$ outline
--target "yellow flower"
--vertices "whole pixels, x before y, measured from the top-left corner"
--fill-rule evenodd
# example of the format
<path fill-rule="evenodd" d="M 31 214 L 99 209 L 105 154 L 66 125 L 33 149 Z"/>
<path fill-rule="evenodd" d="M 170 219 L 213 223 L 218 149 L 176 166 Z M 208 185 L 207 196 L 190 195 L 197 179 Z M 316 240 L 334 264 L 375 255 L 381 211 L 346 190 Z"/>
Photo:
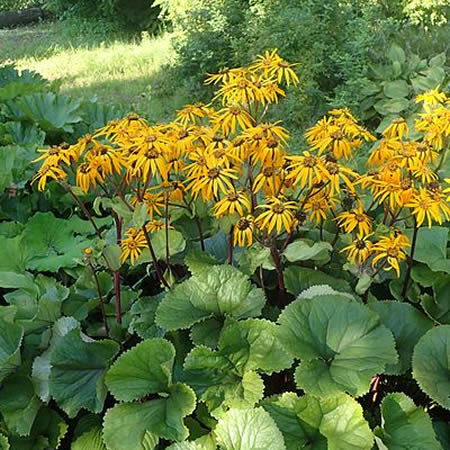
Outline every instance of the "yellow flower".
<path fill-rule="evenodd" d="M 438 176 L 433 171 L 430 167 L 428 167 L 426 163 L 420 160 L 416 160 L 410 169 L 410 171 L 414 177 L 419 179 L 423 184 L 427 184 L 434 180 L 438 180 Z"/>
<path fill-rule="evenodd" d="M 249 67 L 253 70 L 259 70 L 263 71 L 264 76 L 267 77 L 273 76 L 277 78 L 278 84 L 285 80 L 288 86 L 292 82 L 295 86 L 300 82 L 298 77 L 292 68 L 294 65 L 287 62 L 278 55 L 278 50 L 275 49 L 270 52 L 266 51 L 264 55 L 258 55 L 255 62 Z"/>
<path fill-rule="evenodd" d="M 434 220 L 440 224 L 441 224 L 443 220 L 440 213 L 439 204 L 436 200 L 426 188 L 420 188 L 419 191 L 413 198 L 406 206 L 412 208 L 412 213 L 416 218 L 417 226 L 420 227 L 426 219 L 430 228 L 432 225 L 432 221 Z"/>
<path fill-rule="evenodd" d="M 158 219 L 160 220 L 153 220 L 149 222 L 146 226 L 147 231 L 152 232 L 154 232 L 164 230 L 166 229 L 166 223 L 164 220 Z M 172 229 L 174 228 L 170 225 L 169 224 L 168 229 Z"/>
<path fill-rule="evenodd" d="M 279 191 L 283 182 L 283 172 L 284 172 L 281 168 L 273 166 L 267 166 L 269 167 L 264 167 L 256 177 L 254 181 L 252 189 L 255 194 L 263 187 L 265 195 L 270 196 L 276 195 Z"/>
<path fill-rule="evenodd" d="M 397 138 L 401 139 L 408 136 L 409 132 L 409 128 L 404 118 L 398 118 L 393 120 L 389 126 L 383 131 L 383 136 L 386 138 Z"/>
<path fill-rule="evenodd" d="M 131 234 L 125 239 L 122 240 L 121 245 L 121 263 L 125 262 L 129 257 L 133 266 L 140 255 L 142 251 L 147 245 L 146 240 L 143 234 L 140 233 L 133 236 Z"/>
<path fill-rule="evenodd" d="M 209 116 L 213 113 L 213 109 L 209 105 L 205 105 L 201 103 L 195 104 L 189 104 L 184 106 L 181 110 L 177 111 L 177 120 L 184 126 L 191 124 L 195 124 L 204 118 Z"/>
<path fill-rule="evenodd" d="M 416 95 L 415 102 L 418 103 L 423 102 L 430 105 L 436 105 L 440 102 L 442 104 L 446 102 L 447 98 L 446 94 L 442 92 L 439 91 L 439 85 L 438 87 L 432 90 L 430 90 L 424 93 L 417 96 Z"/>
<path fill-rule="evenodd" d="M 267 204 L 259 205 L 258 208 L 263 208 L 267 210 L 258 216 L 257 221 L 261 229 L 267 229 L 269 233 L 276 227 L 277 233 L 280 233 L 283 227 L 288 232 L 290 232 L 293 220 L 294 219 L 293 212 L 296 208 L 296 203 L 293 201 L 286 201 L 282 198 L 272 197 L 268 199 Z"/>
<path fill-rule="evenodd" d="M 38 190 L 42 192 L 45 188 L 48 178 L 59 181 L 65 178 L 67 175 L 63 170 L 55 166 L 44 164 L 39 170 L 32 178 L 32 183 L 39 179 L 38 186 Z"/>
<path fill-rule="evenodd" d="M 44 160 L 42 165 L 47 165 L 55 167 L 62 163 L 69 166 L 73 162 L 78 159 L 78 153 L 73 150 L 68 144 L 63 144 L 60 146 L 53 146 L 48 149 L 36 150 L 38 152 L 43 154 L 31 162 L 36 162 Z"/>
<path fill-rule="evenodd" d="M 398 278 L 400 275 L 400 271 L 399 262 L 406 260 L 406 255 L 404 251 L 405 248 L 410 246 L 408 237 L 400 233 L 392 233 L 387 237 L 381 237 L 372 247 L 372 251 L 375 255 L 371 263 L 373 268 L 378 262 L 382 261 L 383 266 L 388 265 L 383 269 L 387 271 L 394 269 Z"/>
<path fill-rule="evenodd" d="M 225 82 L 222 87 L 217 93 L 215 98 L 222 97 L 222 104 L 233 103 L 249 104 L 251 102 L 258 102 L 263 100 L 261 89 L 250 79 L 249 75 L 246 71 L 242 70 L 230 76 L 230 79 Z"/>
<path fill-rule="evenodd" d="M 216 166 L 206 170 L 205 174 L 199 175 L 189 180 L 191 181 L 187 188 L 192 190 L 196 198 L 200 192 L 202 192 L 202 196 L 204 200 L 210 200 L 214 197 L 218 197 L 219 192 L 226 194 L 228 190 L 235 190 L 231 181 L 237 179 L 237 175 L 235 170 L 226 168 L 222 166 Z"/>
<path fill-rule="evenodd" d="M 287 180 L 292 180 L 293 184 L 295 185 L 299 184 L 302 189 L 306 186 L 310 188 L 315 184 L 326 179 L 323 162 L 320 158 L 313 155 L 310 152 L 306 151 L 300 156 L 291 156 L 287 159 L 290 163 L 287 169 L 288 174 L 287 176 Z"/>
<path fill-rule="evenodd" d="M 216 217 L 218 218 L 222 217 L 226 215 L 232 215 L 236 212 L 241 216 L 245 215 L 245 210 L 250 211 L 251 207 L 250 202 L 247 196 L 244 192 L 240 191 L 235 191 L 227 194 L 223 199 L 216 203 L 213 209 Z"/>
<path fill-rule="evenodd" d="M 358 208 L 347 212 L 343 212 L 337 216 L 337 221 L 340 227 L 342 227 L 346 233 L 352 233 L 356 228 L 356 236 L 360 239 L 364 236 L 368 236 L 372 228 L 372 222 L 370 218 L 366 215 L 362 207 L 358 207 Z"/>
<path fill-rule="evenodd" d="M 97 184 L 97 182 L 101 182 L 104 180 L 98 170 L 98 166 L 94 160 L 89 163 L 85 162 L 78 166 L 76 173 L 76 184 L 84 193 L 88 192 L 91 185 L 95 187 Z"/>
<path fill-rule="evenodd" d="M 323 174 L 325 178 L 330 182 L 330 194 L 334 196 L 334 193 L 340 193 L 340 185 L 341 179 L 349 191 L 355 192 L 354 183 L 358 178 L 359 176 L 357 173 L 346 167 L 337 163 L 333 158 L 330 162 L 327 162 L 323 169 Z"/>
<path fill-rule="evenodd" d="M 308 197 L 308 198 L 304 205 L 304 210 L 309 212 L 309 219 L 313 222 L 320 223 L 327 218 L 327 212 L 335 208 L 336 200 L 325 191 L 321 191 Z"/>
<path fill-rule="evenodd" d="M 363 265 L 370 255 L 372 246 L 372 242 L 368 238 L 373 234 L 369 234 L 364 237 L 359 237 L 359 239 L 355 240 L 349 245 L 343 248 L 340 252 L 347 252 L 347 259 L 353 264 Z"/>
<path fill-rule="evenodd" d="M 237 223 L 234 227 L 233 232 L 233 244 L 234 246 L 238 245 L 239 247 L 243 247 L 247 245 L 249 247 L 251 246 L 253 241 L 254 219 L 252 215 L 248 215 L 244 217 L 241 217 Z"/>
<path fill-rule="evenodd" d="M 395 150 L 401 146 L 401 142 L 396 138 L 384 138 L 379 141 L 376 146 L 371 152 L 368 161 L 369 165 L 373 166 L 374 165 L 382 164 L 390 160 L 394 155 Z"/>
<path fill-rule="evenodd" d="M 448 187 L 442 192 L 447 193 L 449 194 L 446 200 L 447 202 L 450 201 L 450 186 Z M 444 181 L 448 184 L 450 184 L 450 178 L 446 178 Z"/>
<path fill-rule="evenodd" d="M 221 129 L 224 135 L 227 135 L 231 133 L 235 133 L 238 124 L 242 131 L 252 126 L 252 118 L 248 112 L 240 106 L 236 104 L 231 104 L 220 110 L 215 117 L 213 122 L 215 126 L 214 125 L 214 130 Z"/>

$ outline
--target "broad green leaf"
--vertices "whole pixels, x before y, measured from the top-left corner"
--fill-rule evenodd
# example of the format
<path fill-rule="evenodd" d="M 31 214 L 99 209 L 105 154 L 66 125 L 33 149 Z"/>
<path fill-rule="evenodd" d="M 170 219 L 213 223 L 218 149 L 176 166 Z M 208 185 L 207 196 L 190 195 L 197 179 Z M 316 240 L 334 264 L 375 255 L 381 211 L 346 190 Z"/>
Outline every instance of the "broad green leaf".
<path fill-rule="evenodd" d="M 389 81 L 384 84 L 383 93 L 388 97 L 393 99 L 407 97 L 409 93 L 409 86 L 407 82 L 403 80 L 396 80 L 394 81 Z"/>
<path fill-rule="evenodd" d="M 285 450 L 286 448 L 282 434 L 269 414 L 261 408 L 255 408 L 251 409 L 230 409 L 219 421 L 215 430 L 218 443 L 223 450 L 260 450 L 264 449 L 271 450 Z"/>
<path fill-rule="evenodd" d="M 108 410 L 104 420 L 104 440 L 108 450 L 146 450 L 153 449 L 159 437 L 172 441 L 181 441 L 187 438 L 188 430 L 183 422 L 183 418 L 192 413 L 195 407 L 195 394 L 190 388 L 182 384 L 175 384 L 170 387 L 168 397 L 147 401 L 143 403 L 121 403 Z M 149 440 L 154 446 L 149 445 Z"/>
<path fill-rule="evenodd" d="M 449 275 L 441 272 L 435 272 L 436 276 L 432 284 L 433 292 L 433 296 L 424 293 L 421 297 L 421 303 L 423 308 L 428 315 L 431 318 L 438 323 L 443 324 L 450 324 L 450 279 Z"/>
<path fill-rule="evenodd" d="M 50 361 L 52 351 L 61 338 L 66 335 L 69 331 L 80 328 L 80 325 L 78 321 L 71 317 L 62 317 L 55 322 L 52 329 L 52 335 L 48 349 L 34 359 L 32 369 L 32 380 L 37 394 L 42 401 L 47 402 L 50 398 L 49 380 L 52 367 Z"/>
<path fill-rule="evenodd" d="M 109 390 L 117 400 L 124 401 L 131 401 L 143 397 L 148 394 L 161 392 L 166 390 L 171 383 L 173 365 L 175 357 L 175 347 L 168 341 L 161 338 L 147 339 L 120 356 L 111 367 L 106 375 L 105 382 Z"/>
<path fill-rule="evenodd" d="M 410 105 L 410 101 L 405 98 L 401 98 L 389 99 L 385 98 L 375 103 L 374 107 L 376 111 L 385 116 L 391 114 L 396 115 L 407 109 Z"/>
<path fill-rule="evenodd" d="M 388 328 L 393 333 L 396 344 L 396 348 L 399 355 L 399 361 L 394 365 L 387 365 L 384 373 L 399 375 L 411 368 L 411 361 L 414 347 L 422 336 L 433 327 L 433 322 L 414 307 L 409 304 L 392 301 L 373 302 L 369 307 L 377 312 L 380 317 L 382 324 Z"/>
<path fill-rule="evenodd" d="M 0 247 L 2 250 L 2 258 L 0 258 L 0 271 L 5 272 L 15 272 L 19 274 L 25 272 L 27 257 L 24 250 L 22 243 L 22 236 L 20 235 L 13 238 L 10 238 L 6 236 L 0 236 Z"/>
<path fill-rule="evenodd" d="M 0 391 L 0 411 L 7 426 L 10 431 L 16 433 L 20 436 L 28 436 L 30 432 L 35 419 L 42 404 L 34 392 L 33 386 L 29 378 L 24 376 L 16 376 L 8 378 Z"/>
<path fill-rule="evenodd" d="M 302 239 L 298 239 L 287 246 L 286 250 L 283 252 L 283 256 L 290 262 L 304 261 L 311 260 L 322 259 L 324 254 L 326 256 L 332 249 L 331 245 L 327 242 L 314 242 L 310 240 Z"/>
<path fill-rule="evenodd" d="M 151 241 L 156 257 L 158 260 L 166 258 L 166 234 L 165 230 L 158 230 L 150 235 Z M 169 252 L 170 256 L 177 254 L 185 250 L 186 242 L 183 236 L 179 231 L 173 230 L 169 230 L 168 233 Z M 139 262 L 148 262 L 153 261 L 147 248 L 142 253 L 139 259 Z"/>
<path fill-rule="evenodd" d="M 402 64 L 404 64 L 406 60 L 406 56 L 404 51 L 400 46 L 396 44 L 392 44 L 387 53 L 388 58 L 393 62 L 397 61 L 398 62 Z"/>
<path fill-rule="evenodd" d="M 171 330 L 187 328 L 202 320 L 216 316 L 222 316 L 226 314 L 238 319 L 260 315 L 265 302 L 264 292 L 260 289 L 253 286 L 246 276 L 228 264 L 221 266 L 212 266 L 208 272 L 195 275 L 186 281 L 178 285 L 172 290 L 168 292 L 157 309 L 156 318 L 157 324 L 164 329 Z"/>
<path fill-rule="evenodd" d="M 275 324 L 267 320 L 257 319 L 248 319 L 243 321 L 228 320 L 225 324 L 219 340 L 219 353 L 227 357 L 228 360 L 233 363 L 235 370 L 241 375 L 248 371 L 259 370 L 266 373 L 278 372 L 292 366 L 292 359 L 286 352 L 279 338 L 279 327 Z"/>
<path fill-rule="evenodd" d="M 30 435 L 27 437 L 19 437 L 15 435 L 11 435 L 10 438 L 11 448 L 15 450 L 41 450 L 56 449 L 60 448 L 62 440 L 68 430 L 68 426 L 57 412 L 50 408 L 43 406 L 36 417 Z"/>
<path fill-rule="evenodd" d="M 360 405 L 348 395 L 344 394 L 322 398 L 316 398 L 309 395 L 299 397 L 293 393 L 284 393 L 284 394 L 266 399 L 261 404 L 271 416 L 284 436 L 287 450 L 299 450 L 305 448 L 313 450 L 341 450 L 372 449 L 373 435 L 363 416 L 363 411 Z"/>
<path fill-rule="evenodd" d="M 208 271 L 211 266 L 215 265 L 219 265 L 219 261 L 210 254 L 199 249 L 194 249 L 189 251 L 185 257 L 185 264 L 189 270 L 192 276 L 199 275 Z"/>
<path fill-rule="evenodd" d="M 436 437 L 440 443 L 442 447 L 442 450 L 450 450 L 450 424 L 441 420 L 436 420 L 438 421 L 433 421 L 433 426 L 435 433 Z"/>
<path fill-rule="evenodd" d="M 435 436 L 431 420 L 427 414 L 423 409 L 416 407 L 413 401 L 403 393 L 388 394 L 383 400 L 381 405 L 382 417 L 382 423 L 381 427 L 376 427 L 375 432 L 375 439 L 380 449 L 398 450 L 402 450 L 406 449 L 411 450 L 441 450 L 441 447 Z"/>
<path fill-rule="evenodd" d="M 52 396 L 69 417 L 73 417 L 83 408 L 97 413 L 102 410 L 106 394 L 106 388 L 103 379 L 112 359 L 119 350 L 119 345 L 112 340 L 92 341 L 87 341 L 83 339 L 78 328 L 70 331 L 58 341 L 51 353 L 50 362 L 52 366 L 50 377 L 50 392 Z"/>
<path fill-rule="evenodd" d="M 447 259 L 447 252 L 448 228 L 443 227 L 434 226 L 430 228 L 424 227 L 420 228 L 418 232 L 416 245 L 414 255 L 414 260 L 427 264 L 433 271 L 444 271 L 450 274 L 450 260 Z M 409 230 L 409 236 L 411 239 L 411 233 Z"/>
<path fill-rule="evenodd" d="M 32 275 L 26 272 L 22 274 L 13 272 L 0 272 L 0 288 L 21 288 L 31 293 L 37 294 L 37 289 Z"/>
<path fill-rule="evenodd" d="M 133 215 L 133 219 L 134 227 L 137 229 L 141 229 L 144 225 L 146 221 L 148 215 L 146 203 L 142 202 L 136 204 L 135 209 Z"/>
<path fill-rule="evenodd" d="M 270 254 L 270 249 L 261 245 L 255 242 L 251 247 L 246 249 L 242 254 L 239 260 L 239 268 L 241 271 L 249 276 L 253 275 L 256 269 L 261 266 L 267 270 L 273 270 L 275 269 L 272 258 Z"/>
<path fill-rule="evenodd" d="M 446 409 L 450 409 L 450 325 L 441 325 L 430 330 L 421 338 L 415 347 L 412 362 L 413 375 L 422 390 L 434 400 Z"/>
<path fill-rule="evenodd" d="M 118 271 L 122 265 L 121 260 L 121 250 L 119 245 L 115 244 L 111 244 L 106 246 L 105 247 L 102 251 L 102 254 L 106 260 L 107 260 L 109 265 L 113 271 Z"/>
<path fill-rule="evenodd" d="M 19 367 L 21 363 L 20 347 L 21 345 L 24 333 L 22 327 L 6 322 L 2 319 L 0 319 L 0 382 Z"/>
<path fill-rule="evenodd" d="M 156 337 L 164 337 L 165 331 L 156 325 L 155 318 L 156 310 L 159 304 L 159 296 L 154 297 L 145 297 L 141 298 L 134 303 L 133 304 L 129 312 L 130 316 L 132 317 L 128 329 L 129 333 L 135 333 L 143 339 L 146 339 Z"/>
<path fill-rule="evenodd" d="M 326 284 L 332 286 L 336 290 L 340 292 L 352 292 L 351 288 L 348 282 L 342 279 L 335 278 L 321 271 L 309 268 L 296 266 L 289 266 L 284 271 L 284 276 L 286 288 L 289 292 L 296 296 L 312 286 Z"/>
<path fill-rule="evenodd" d="M 215 318 L 211 318 L 198 323 L 194 324 L 191 329 L 190 336 L 193 343 L 198 346 L 205 346 L 211 348 L 216 348 L 218 344 L 223 325 L 222 321 Z"/>
<path fill-rule="evenodd" d="M 49 92 L 44 93 L 37 93 L 21 97 L 15 104 L 16 104 L 21 114 L 28 120 L 38 124 L 44 131 L 49 132 L 62 131 L 72 133 L 74 130 L 72 126 L 82 120 L 79 111 L 81 100 L 73 97 L 69 97 Z M 10 102 L 5 103 L 10 106 Z"/>
<path fill-rule="evenodd" d="M 294 357 L 301 359 L 301 363 L 296 371 L 296 381 L 298 386 L 306 392 L 319 396 L 333 395 L 342 392 L 348 392 L 356 397 L 368 392 L 371 378 L 376 374 L 384 371 L 387 364 L 397 363 L 397 354 L 392 333 L 381 324 L 379 316 L 364 305 L 345 299 L 340 296 L 326 295 L 309 300 L 299 299 L 288 305 L 279 317 L 282 340 L 288 352 Z"/>
<path fill-rule="evenodd" d="M 86 415 L 81 418 L 76 427 L 71 446 L 71 450 L 106 450 L 106 447 L 103 441 L 102 432 L 102 421 L 100 416 L 92 415 Z"/>
<path fill-rule="evenodd" d="M 350 300 L 354 300 L 356 298 L 352 294 L 344 292 L 338 292 L 328 285 L 314 285 L 300 293 L 297 298 L 300 299 L 311 299 L 318 296 L 325 295 L 329 295 L 340 296 L 346 298 Z"/>
<path fill-rule="evenodd" d="M 5 435 L 0 433 L 0 450 L 10 450 L 11 447 L 10 447 L 8 439 Z"/>

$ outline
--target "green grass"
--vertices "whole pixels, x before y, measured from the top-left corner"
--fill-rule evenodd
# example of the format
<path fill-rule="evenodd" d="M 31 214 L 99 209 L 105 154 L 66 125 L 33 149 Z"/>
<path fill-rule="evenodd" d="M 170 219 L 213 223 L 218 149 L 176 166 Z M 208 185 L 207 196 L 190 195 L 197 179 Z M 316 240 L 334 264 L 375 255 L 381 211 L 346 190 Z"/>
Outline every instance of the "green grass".
<path fill-rule="evenodd" d="M 183 88 L 169 89 L 165 78 L 166 66 L 172 64 L 175 56 L 171 44 L 171 35 L 166 33 L 156 37 L 143 36 L 142 40 L 120 35 L 110 30 L 85 22 L 80 30 L 79 24 L 61 23 L 55 22 L 8 30 L 0 30 L 0 62 L 13 62 L 19 69 L 32 69 L 51 81 L 59 80 L 61 93 L 74 96 L 92 97 L 96 96 L 101 103 L 121 105 L 126 111 L 136 111 L 156 120 L 163 120 L 188 101 L 187 94 Z"/>

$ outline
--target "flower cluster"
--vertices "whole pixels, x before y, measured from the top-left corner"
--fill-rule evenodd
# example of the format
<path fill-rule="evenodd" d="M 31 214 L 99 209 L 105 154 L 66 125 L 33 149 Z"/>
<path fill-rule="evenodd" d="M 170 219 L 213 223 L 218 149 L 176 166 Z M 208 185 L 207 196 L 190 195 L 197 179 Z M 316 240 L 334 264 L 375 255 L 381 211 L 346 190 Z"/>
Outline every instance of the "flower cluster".
<path fill-rule="evenodd" d="M 267 121 L 269 107 L 284 97 L 286 87 L 300 83 L 293 66 L 281 58 L 275 49 L 259 56 L 250 66 L 223 70 L 207 77 L 206 83 L 217 86 L 216 103 L 186 105 L 171 123 L 153 125 L 134 114 L 108 124 L 93 135 L 84 137 L 74 144 L 49 148 L 36 160 L 43 163 L 35 178 L 41 191 L 49 180 L 54 179 L 70 190 L 70 179 L 85 193 L 92 192 L 99 196 L 119 197 L 131 211 L 144 204 L 147 212 L 146 222 L 140 231 L 130 227 L 121 238 L 122 262 L 130 258 L 132 265 L 148 245 L 147 233 L 171 227 L 171 211 L 175 208 L 185 208 L 194 216 L 194 202 L 202 201 L 219 222 L 225 217 L 231 225 L 230 239 L 234 246 L 251 246 L 255 240 L 267 247 L 276 246 L 279 240 L 290 239 L 307 222 L 322 229 L 326 222 L 334 222 L 338 232 L 353 236 L 352 244 L 345 246 L 349 261 L 361 267 L 400 271 L 399 263 L 405 260 L 409 239 L 400 231 L 412 216 L 417 227 L 450 219 L 450 209 L 446 195 L 450 190 L 442 188 L 436 169 L 443 159 L 450 132 L 449 99 L 437 90 L 417 98 L 424 103 L 424 110 L 414 126 L 420 138 L 409 139 L 410 125 L 402 118 L 395 119 L 378 140 L 356 120 L 348 109 L 334 109 L 305 133 L 307 147 L 299 154 L 288 153 L 289 133 L 280 122 Z M 367 160 L 368 173 L 359 173 L 354 155 L 363 156 L 369 144 L 373 146 Z M 381 235 L 376 228 L 379 215 L 385 229 Z"/>

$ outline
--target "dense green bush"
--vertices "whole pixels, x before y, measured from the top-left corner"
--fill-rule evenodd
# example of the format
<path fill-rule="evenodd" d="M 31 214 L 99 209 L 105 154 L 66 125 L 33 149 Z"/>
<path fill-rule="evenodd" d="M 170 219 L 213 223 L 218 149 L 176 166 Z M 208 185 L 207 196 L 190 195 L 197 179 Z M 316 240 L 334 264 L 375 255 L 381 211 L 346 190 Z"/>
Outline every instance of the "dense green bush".
<path fill-rule="evenodd" d="M 145 30 L 153 32 L 157 32 L 160 26 L 159 15 L 161 11 L 160 7 L 151 0 L 101 0 L 97 2 L 93 2 L 89 0 L 45 0 L 45 7 L 60 18 L 77 17 L 82 19 L 89 18 L 95 18 L 107 23 L 113 23 L 128 31 L 133 32 Z"/>
<path fill-rule="evenodd" d="M 0 12 L 2 11 L 19 10 L 35 6 L 36 5 L 41 3 L 41 1 L 39 0 L 0 0 Z"/>

